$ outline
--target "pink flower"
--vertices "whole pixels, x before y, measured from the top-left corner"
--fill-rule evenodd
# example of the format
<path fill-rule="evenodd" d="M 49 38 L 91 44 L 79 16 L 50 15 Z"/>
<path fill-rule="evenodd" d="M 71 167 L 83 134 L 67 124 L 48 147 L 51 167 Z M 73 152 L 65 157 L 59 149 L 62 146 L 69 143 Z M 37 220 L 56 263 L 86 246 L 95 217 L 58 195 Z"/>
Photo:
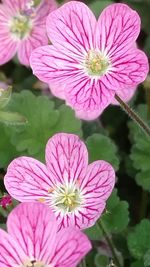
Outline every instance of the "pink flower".
<path fill-rule="evenodd" d="M 8 191 L 13 197 L 22 202 L 35 201 L 39 201 L 48 205 L 54 212 L 59 223 L 59 228 L 66 227 L 71 225 L 80 228 L 86 228 L 94 225 L 97 219 L 99 218 L 105 207 L 105 203 L 112 191 L 115 181 L 115 172 L 110 164 L 102 160 L 96 161 L 88 165 L 88 153 L 85 145 L 79 138 L 78 136 L 71 134 L 59 133 L 50 138 L 46 147 L 46 166 L 38 161 L 29 157 L 20 157 L 12 161 L 8 168 L 4 181 L 6 187 Z"/>
<path fill-rule="evenodd" d="M 12 197 L 9 195 L 4 195 L 0 200 L 0 207 L 1 205 L 4 209 L 8 208 L 6 207 L 12 204 Z"/>
<path fill-rule="evenodd" d="M 0 61 L 0 65 L 4 64 L 13 58 L 16 53 L 18 53 L 18 57 L 21 64 L 29 65 L 29 58 L 33 50 L 39 46 L 48 44 L 48 39 L 46 33 L 45 27 L 46 19 L 47 15 L 56 8 L 56 4 L 55 0 L 42 0 L 40 5 L 34 8 L 34 13 L 26 12 L 31 9 L 29 6 L 30 2 L 35 2 L 30 0 L 2 0 L 2 4 L 0 4 Z"/>
<path fill-rule="evenodd" d="M 0 266 L 3 267 L 62 267 L 76 267 L 80 261 L 91 248 L 90 242 L 84 234 L 80 232 L 80 230 L 73 228 L 64 229 L 58 233 L 57 230 L 57 224 L 55 219 L 49 208 L 44 205 L 40 203 L 21 203 L 12 211 L 8 217 L 7 224 L 8 233 L 1 229 L 0 230 Z"/>
<path fill-rule="evenodd" d="M 148 72 L 148 61 L 146 55 L 140 50 L 136 48 L 135 43 L 140 31 L 140 19 L 137 13 L 124 4 L 113 4 L 107 7 L 102 13 L 97 22 L 95 17 L 88 7 L 84 3 L 71 1 L 50 14 L 47 19 L 47 33 L 53 45 L 44 46 L 34 50 L 30 59 L 30 63 L 34 73 L 39 79 L 50 84 L 53 93 L 59 97 L 65 99 L 67 104 L 71 106 L 75 110 L 78 115 L 82 113 L 82 118 L 88 120 L 97 118 L 108 105 L 113 101 L 115 94 L 125 89 L 135 87 L 144 80 Z"/>

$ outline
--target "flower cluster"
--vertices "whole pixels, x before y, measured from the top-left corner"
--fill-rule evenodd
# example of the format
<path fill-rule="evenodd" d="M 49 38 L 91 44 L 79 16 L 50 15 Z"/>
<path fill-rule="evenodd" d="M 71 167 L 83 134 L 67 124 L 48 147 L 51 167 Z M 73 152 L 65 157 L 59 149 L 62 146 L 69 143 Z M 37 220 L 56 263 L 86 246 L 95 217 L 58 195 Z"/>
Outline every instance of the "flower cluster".
<path fill-rule="evenodd" d="M 0 6 L 0 64 L 7 63 L 17 52 L 20 63 L 29 66 L 29 61 L 35 75 L 43 82 L 49 84 L 53 94 L 58 97 L 65 100 L 67 105 L 71 106 L 75 111 L 78 117 L 87 120 L 91 120 L 97 118 L 109 104 L 116 104 L 117 95 L 127 102 L 133 96 L 138 84 L 145 80 L 148 70 L 148 61 L 146 55 L 137 48 L 136 41 L 140 31 L 140 18 L 136 12 L 124 4 L 112 4 L 104 10 L 97 21 L 94 15 L 84 3 L 73 1 L 67 3 L 58 9 L 55 0 L 2 0 Z M 7 221 L 7 233 L 0 229 L 0 266 L 23 267 L 75 267 L 91 248 L 91 243 L 81 230 L 93 226 L 103 213 L 106 203 L 115 185 L 115 172 L 111 164 L 103 160 L 98 160 L 88 164 L 88 149 L 76 134 L 58 133 L 48 140 L 46 147 L 46 165 L 33 158 L 22 156 L 13 160 L 8 167 L 4 180 L 5 187 L 10 195 L 4 195 L 0 202 L 0 204 L 4 209 L 13 202 L 11 197 L 21 202 L 10 214 Z M 6 92 L 6 88 L 0 88 L 0 96 Z M 53 45 L 48 45 L 48 36 Z"/>
<path fill-rule="evenodd" d="M 77 116 L 83 119 L 88 120 L 97 118 L 108 105 L 114 102 L 115 93 L 127 100 L 133 95 L 137 85 L 145 79 L 148 72 L 148 61 L 146 56 L 141 50 L 137 49 L 135 42 L 140 32 L 140 19 L 137 13 L 124 4 L 113 4 L 104 9 L 97 22 L 94 15 L 84 3 L 71 1 L 50 14 L 47 19 L 47 33 L 53 45 L 40 47 L 34 50 L 30 59 L 30 63 L 34 73 L 40 80 L 49 83 L 51 89 L 54 95 L 65 100 L 68 105 L 75 109 Z"/>
<path fill-rule="evenodd" d="M 0 65 L 4 64 L 14 57 L 17 52 L 20 63 L 29 66 L 29 59 L 32 51 L 36 48 L 40 46 L 48 44 L 48 39 L 46 33 L 45 27 L 47 15 L 57 7 L 55 0 L 45 0 L 39 1 L 38 0 L 39 4 L 34 6 L 34 2 L 38 1 L 24 0 L 2 0 L 2 4 L 0 4 L 0 49 L 1 53 L 0 54 Z M 32 12 L 30 11 L 32 6 Z"/>

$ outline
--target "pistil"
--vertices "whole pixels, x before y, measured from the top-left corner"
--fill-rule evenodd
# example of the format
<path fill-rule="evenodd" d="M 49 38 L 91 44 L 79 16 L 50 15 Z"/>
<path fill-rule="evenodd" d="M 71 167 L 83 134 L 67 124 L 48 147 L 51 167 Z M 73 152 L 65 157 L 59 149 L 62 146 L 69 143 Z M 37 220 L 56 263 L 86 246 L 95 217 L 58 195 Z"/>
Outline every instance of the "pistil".
<path fill-rule="evenodd" d="M 88 75 L 92 76 L 96 76 L 98 77 L 104 75 L 106 73 L 110 66 L 110 62 L 108 58 L 105 56 L 99 51 L 93 50 L 89 50 L 86 56 L 85 62 L 84 63 L 85 69 L 88 74 Z"/>

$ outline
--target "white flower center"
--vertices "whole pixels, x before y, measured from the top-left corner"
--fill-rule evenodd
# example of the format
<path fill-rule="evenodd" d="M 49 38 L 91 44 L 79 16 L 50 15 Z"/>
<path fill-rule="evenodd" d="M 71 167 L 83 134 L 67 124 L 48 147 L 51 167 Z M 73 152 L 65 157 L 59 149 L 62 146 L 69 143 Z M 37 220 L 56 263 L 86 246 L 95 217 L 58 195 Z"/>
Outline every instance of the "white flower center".
<path fill-rule="evenodd" d="M 83 196 L 79 188 L 77 183 L 71 183 L 71 182 L 63 185 L 61 184 L 57 186 L 53 191 L 52 189 L 50 193 L 51 201 L 51 206 L 55 208 L 57 210 L 63 212 L 63 214 L 65 214 L 73 212 L 77 210 L 82 205 L 83 201 Z"/>
<path fill-rule="evenodd" d="M 31 260 L 28 259 L 28 260 L 24 262 L 26 263 L 22 264 L 24 265 L 19 267 L 54 267 L 54 265 L 53 264 L 49 264 L 47 265 L 46 263 L 46 266 L 43 262 L 35 260 Z"/>
<path fill-rule="evenodd" d="M 94 76 L 98 77 L 103 75 L 110 69 L 111 65 L 109 58 L 105 55 L 104 55 L 99 51 L 93 50 L 89 50 L 85 58 L 84 62 L 84 66 L 85 70 L 88 74 L 88 75 L 93 77 Z"/>
<path fill-rule="evenodd" d="M 29 261 L 31 260 L 28 261 L 26 262 L 25 263 L 22 267 L 46 267 L 42 262 L 34 260 Z"/>
<path fill-rule="evenodd" d="M 32 21 L 30 17 L 25 15 L 19 14 L 15 16 L 9 21 L 9 26 L 10 32 L 13 38 L 20 40 L 28 36 L 30 33 L 32 29 Z"/>

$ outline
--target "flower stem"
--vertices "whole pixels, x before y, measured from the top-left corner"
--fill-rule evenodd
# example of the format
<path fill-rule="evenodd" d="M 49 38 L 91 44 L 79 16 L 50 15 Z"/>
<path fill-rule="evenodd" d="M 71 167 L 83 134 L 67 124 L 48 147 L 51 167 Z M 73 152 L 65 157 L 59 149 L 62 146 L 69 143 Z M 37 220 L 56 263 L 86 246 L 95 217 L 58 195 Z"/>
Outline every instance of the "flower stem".
<path fill-rule="evenodd" d="M 101 220 L 98 222 L 99 226 L 104 234 L 104 236 L 112 253 L 113 258 L 114 262 L 116 265 L 116 267 L 122 267 L 118 258 L 115 248 L 114 244 L 111 238 L 110 237 L 109 233 L 108 233 L 106 228 L 102 221 Z"/>
<path fill-rule="evenodd" d="M 122 100 L 119 96 L 115 94 L 115 98 L 119 103 L 122 108 L 131 118 L 138 126 L 140 126 L 141 129 L 149 136 L 150 136 L 150 127 L 141 119 L 139 115 L 132 110 L 129 105 Z"/>

